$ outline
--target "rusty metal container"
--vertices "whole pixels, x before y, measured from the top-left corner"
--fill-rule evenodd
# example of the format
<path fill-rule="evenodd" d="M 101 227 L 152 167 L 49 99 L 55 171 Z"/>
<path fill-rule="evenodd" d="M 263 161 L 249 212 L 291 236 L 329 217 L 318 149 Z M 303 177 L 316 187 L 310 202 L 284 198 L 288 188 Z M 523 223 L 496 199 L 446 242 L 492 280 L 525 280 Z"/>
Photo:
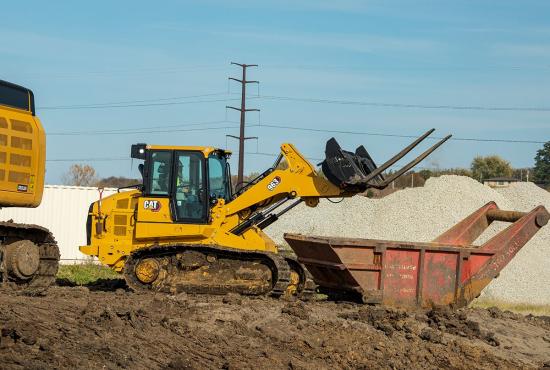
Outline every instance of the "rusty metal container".
<path fill-rule="evenodd" d="M 297 234 L 285 234 L 285 239 L 322 289 L 334 292 L 350 292 L 359 296 L 364 303 L 381 304 L 402 307 L 413 306 L 428 307 L 444 305 L 458 307 L 468 305 L 491 282 L 515 255 L 550 219 L 550 214 L 542 205 L 527 213 L 500 210 L 494 202 L 490 202 L 467 217 L 431 242 L 422 243 L 379 240 L 308 236 Z M 511 222 L 508 227 L 480 246 L 471 245 L 493 221 Z"/>

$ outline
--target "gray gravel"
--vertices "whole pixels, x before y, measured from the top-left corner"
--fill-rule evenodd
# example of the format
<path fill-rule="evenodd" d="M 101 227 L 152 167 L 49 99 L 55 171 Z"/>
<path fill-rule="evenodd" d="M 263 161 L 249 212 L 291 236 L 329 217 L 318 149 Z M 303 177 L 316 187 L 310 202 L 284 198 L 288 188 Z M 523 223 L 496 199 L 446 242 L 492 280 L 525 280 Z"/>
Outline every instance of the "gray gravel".
<path fill-rule="evenodd" d="M 490 299 L 503 300 L 515 303 L 538 304 L 550 304 L 550 271 L 549 267 L 550 257 L 550 225 L 546 225 L 518 252 L 513 260 L 502 271 L 498 279 L 494 280 L 484 291 L 484 295 L 479 299 Z M 497 189 L 498 193 L 504 196 L 510 201 L 512 209 L 520 211 L 529 211 L 539 205 L 544 205 L 550 212 L 550 192 L 540 188 L 532 183 L 516 183 L 507 188 Z"/>
<path fill-rule="evenodd" d="M 468 177 L 456 176 L 443 176 L 429 179 L 424 187 L 407 189 L 392 194 L 382 199 L 370 199 L 359 196 L 348 198 L 337 204 L 333 204 L 323 198 L 318 207 L 312 209 L 304 205 L 298 206 L 264 231 L 279 245 L 288 247 L 283 238 L 285 231 L 313 235 L 400 240 L 405 241 L 430 241 L 468 215 L 489 201 L 495 201 L 501 209 L 527 211 L 542 203 L 550 210 L 550 193 L 531 183 L 517 183 L 508 188 L 494 190 Z M 550 304 L 550 270 L 547 266 L 550 259 L 550 226 L 545 226 L 516 256 L 501 273 L 499 278 L 493 281 L 484 291 L 480 299 L 493 299 L 516 303 Z M 479 245 L 504 228 L 507 224 L 496 222 L 474 243 Z"/>

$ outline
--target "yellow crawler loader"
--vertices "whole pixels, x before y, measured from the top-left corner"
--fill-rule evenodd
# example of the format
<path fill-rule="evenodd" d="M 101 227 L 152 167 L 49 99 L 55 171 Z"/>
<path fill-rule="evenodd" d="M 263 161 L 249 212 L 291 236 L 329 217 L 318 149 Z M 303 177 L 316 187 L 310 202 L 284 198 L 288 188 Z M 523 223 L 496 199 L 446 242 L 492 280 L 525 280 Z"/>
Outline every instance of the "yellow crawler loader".
<path fill-rule="evenodd" d="M 0 80 L 0 207 L 37 207 L 41 203 L 44 185 L 46 142 L 45 133 L 40 121 L 35 115 L 34 96 L 31 90 L 5 81 Z M 45 288 L 53 283 L 58 269 L 59 251 L 53 235 L 45 228 L 40 226 L 15 223 L 10 221 L 0 221 L 0 284 L 7 285 L 22 289 L 29 288 Z"/>
<path fill-rule="evenodd" d="M 303 295 L 313 292 L 314 285 L 307 272 L 297 260 L 279 251 L 274 243 L 262 230 L 288 211 L 302 202 L 314 208 L 321 198 L 349 197 L 373 188 L 383 188 L 408 171 L 451 137 L 444 138 L 401 169 L 386 178 L 384 172 L 409 152 L 435 130 L 431 129 L 378 168 L 362 145 L 355 152 L 343 151 L 335 139 L 330 139 L 326 146 L 326 158 L 322 163 L 323 176 L 316 171 L 314 166 L 291 144 L 283 144 L 279 155 L 273 166 L 233 193 L 228 159 L 231 152 L 211 147 L 179 146 L 165 146 L 138 144 L 131 146 L 131 158 L 145 161 L 139 165 L 144 183 L 90 204 L 87 224 L 87 245 L 79 247 L 82 253 L 99 258 L 100 262 L 123 274 L 129 286 L 135 290 L 224 294 L 230 292 L 252 295 L 280 295 L 289 293 Z M 279 166 L 284 159 L 286 166 Z"/>

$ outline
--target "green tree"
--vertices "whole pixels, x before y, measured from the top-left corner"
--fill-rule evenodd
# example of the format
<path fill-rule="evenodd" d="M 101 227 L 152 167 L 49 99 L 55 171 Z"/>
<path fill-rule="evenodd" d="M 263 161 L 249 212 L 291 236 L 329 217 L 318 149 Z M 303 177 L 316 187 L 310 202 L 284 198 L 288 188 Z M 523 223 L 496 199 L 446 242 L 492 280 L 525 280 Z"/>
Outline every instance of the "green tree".
<path fill-rule="evenodd" d="M 509 177 L 513 174 L 513 170 L 509 162 L 500 157 L 496 155 L 490 156 L 478 156 L 474 158 L 471 164 L 471 169 L 474 179 L 480 180 L 497 177 Z"/>
<path fill-rule="evenodd" d="M 419 172 L 420 176 L 425 180 L 429 179 L 430 177 L 434 176 L 434 171 L 428 169 L 424 169 L 420 171 Z"/>
<path fill-rule="evenodd" d="M 535 157 L 534 178 L 534 182 L 539 183 L 550 184 L 550 140 L 543 145 L 543 148 L 538 150 Z"/>

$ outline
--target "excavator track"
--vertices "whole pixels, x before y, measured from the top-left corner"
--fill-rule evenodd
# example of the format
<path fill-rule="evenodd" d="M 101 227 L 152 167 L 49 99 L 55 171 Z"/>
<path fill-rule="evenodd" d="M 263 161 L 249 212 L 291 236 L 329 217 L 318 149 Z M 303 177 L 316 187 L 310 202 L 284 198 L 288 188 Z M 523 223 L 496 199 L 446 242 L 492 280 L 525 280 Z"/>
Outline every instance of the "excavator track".
<path fill-rule="evenodd" d="M 203 294 L 219 294 L 236 293 L 244 295 L 268 295 L 278 297 L 293 292 L 299 294 L 306 293 L 306 287 L 311 287 L 303 272 L 299 285 L 293 275 L 297 261 L 289 261 L 288 257 L 276 253 L 236 250 L 218 246 L 213 246 L 181 244 L 154 246 L 137 250 L 130 255 L 125 263 L 124 274 L 127 284 L 136 291 L 155 291 L 176 294 L 181 292 Z"/>
<path fill-rule="evenodd" d="M 58 246 L 53 236 L 48 229 L 37 225 L 8 222 L 0 222 L 0 284 L 11 287 L 16 290 L 33 291 L 41 291 L 54 284 L 58 268 L 60 255 Z"/>

